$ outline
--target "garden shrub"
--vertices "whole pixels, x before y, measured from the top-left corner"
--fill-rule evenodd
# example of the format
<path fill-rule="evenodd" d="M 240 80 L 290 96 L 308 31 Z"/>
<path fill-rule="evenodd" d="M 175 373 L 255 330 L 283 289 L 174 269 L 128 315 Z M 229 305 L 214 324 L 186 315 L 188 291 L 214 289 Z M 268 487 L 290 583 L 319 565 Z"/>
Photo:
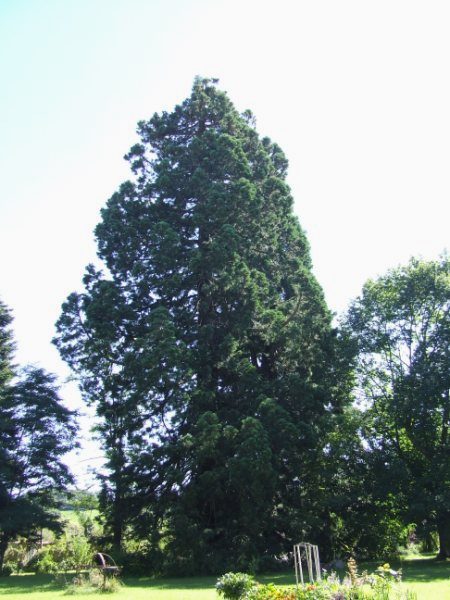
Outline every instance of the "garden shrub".
<path fill-rule="evenodd" d="M 47 548 L 41 551 L 34 562 L 34 566 L 36 573 L 41 574 L 53 574 L 57 573 L 60 567 L 58 563 L 56 562 L 53 554 L 50 548 Z"/>
<path fill-rule="evenodd" d="M 86 594 L 93 592 L 99 592 L 111 593 L 119 591 L 123 585 L 121 581 L 116 576 L 110 576 L 104 577 L 102 573 L 98 570 L 93 570 L 88 573 L 78 574 L 66 583 L 65 595 Z"/>
<path fill-rule="evenodd" d="M 55 573 L 59 571 L 66 571 L 73 570 L 77 571 L 81 570 L 91 563 L 93 552 L 91 547 L 87 541 L 83 536 L 79 536 L 75 537 L 64 535 L 54 543 L 43 548 L 31 562 L 29 566 L 34 569 L 37 573 Z"/>
<path fill-rule="evenodd" d="M 119 551 L 111 549 L 109 552 L 114 559 L 116 564 L 120 566 L 120 570 L 123 575 L 144 576 L 159 574 L 161 570 L 161 565 L 160 554 L 149 549 L 145 548 L 146 549 L 136 549 L 132 550 L 123 549 Z"/>
<path fill-rule="evenodd" d="M 226 599 L 224 600 L 237 600 L 245 595 L 245 593 L 250 591 L 255 585 L 254 578 L 250 575 L 243 573 L 237 573 L 229 572 L 219 578 L 216 584 L 216 591 Z"/>
<path fill-rule="evenodd" d="M 10 565 L 6 564 L 5 564 L 0 571 L 0 577 L 6 577 L 11 575 L 13 571 L 13 569 Z"/>
<path fill-rule="evenodd" d="M 26 538 L 20 537 L 11 544 L 9 544 L 4 557 L 4 567 L 7 566 L 11 573 L 17 573 L 22 571 L 28 553 L 30 549 Z"/>

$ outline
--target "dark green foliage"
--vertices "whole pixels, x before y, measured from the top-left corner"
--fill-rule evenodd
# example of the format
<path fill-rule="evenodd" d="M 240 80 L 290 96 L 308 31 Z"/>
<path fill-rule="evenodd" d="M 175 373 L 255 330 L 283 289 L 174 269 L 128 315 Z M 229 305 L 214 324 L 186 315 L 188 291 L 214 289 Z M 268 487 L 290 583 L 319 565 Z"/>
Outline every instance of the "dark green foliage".
<path fill-rule="evenodd" d="M 73 413 L 63 406 L 57 392 L 54 376 L 39 368 L 29 368 L 18 371 L 12 367 L 12 335 L 8 327 L 12 320 L 5 306 L 0 305 L 0 354 L 2 358 L 0 389 L 0 570 L 8 543 L 20 535 L 31 535 L 41 528 L 57 530 L 61 527 L 57 513 L 53 511 L 57 504 L 54 493 L 65 488 L 72 480 L 67 468 L 61 461 L 62 456 L 74 446 L 74 436 Z"/>
<path fill-rule="evenodd" d="M 411 260 L 408 266 L 391 271 L 376 281 L 369 281 L 364 287 L 362 296 L 354 302 L 349 312 L 347 323 L 358 345 L 361 397 L 369 406 L 367 414 L 367 438 L 380 466 L 379 473 L 388 482 L 384 488 L 408 506 L 407 517 L 411 522 L 433 524 L 440 533 L 440 557 L 450 557 L 450 441 L 449 437 L 450 339 L 450 260 L 445 256 L 440 261 L 430 262 Z"/>
<path fill-rule="evenodd" d="M 387 473 L 382 457 L 371 450 L 366 441 L 368 415 L 354 407 L 349 407 L 335 419 L 336 429 L 329 434 L 327 441 L 327 450 L 321 471 L 325 511 L 319 514 L 325 526 L 320 533 L 320 537 L 316 540 L 319 545 L 322 559 L 328 561 L 337 557 L 344 558 L 355 556 L 361 559 L 395 556 L 404 527 L 402 519 L 403 514 L 399 508 L 404 499 L 398 486 L 395 487 L 394 464 Z"/>
<path fill-rule="evenodd" d="M 324 435 L 333 425 L 333 413 L 340 410 L 346 396 L 347 362 L 338 360 L 338 346 L 322 291 L 312 273 L 307 239 L 292 212 L 292 197 L 285 181 L 287 161 L 277 144 L 257 136 L 249 110 L 241 116 L 228 99 L 208 80 L 196 79 L 191 97 L 171 113 L 163 113 L 139 124 L 140 141 L 127 156 L 137 181 L 124 183 L 109 201 L 96 230 L 99 256 L 108 268 L 106 274 L 88 266 L 83 294 L 72 294 L 64 305 L 55 341 L 63 357 L 78 375 L 86 400 L 95 403 L 101 422 L 99 428 L 110 470 L 100 500 L 115 544 L 120 545 L 125 524 L 164 555 L 165 568 L 180 573 L 244 567 L 253 561 L 279 555 L 311 530 L 317 497 L 314 491 L 323 454 Z"/>
<path fill-rule="evenodd" d="M 6 384 L 10 381 L 13 376 L 12 360 L 14 349 L 13 336 L 10 327 L 13 319 L 6 305 L 0 301 L 0 399 L 2 398 L 6 388 Z"/>
<path fill-rule="evenodd" d="M 61 507 L 61 510 L 73 510 L 79 514 L 88 511 L 94 511 L 98 509 L 98 499 L 97 494 L 86 489 L 87 490 L 79 489 L 72 490 L 55 495 Z"/>

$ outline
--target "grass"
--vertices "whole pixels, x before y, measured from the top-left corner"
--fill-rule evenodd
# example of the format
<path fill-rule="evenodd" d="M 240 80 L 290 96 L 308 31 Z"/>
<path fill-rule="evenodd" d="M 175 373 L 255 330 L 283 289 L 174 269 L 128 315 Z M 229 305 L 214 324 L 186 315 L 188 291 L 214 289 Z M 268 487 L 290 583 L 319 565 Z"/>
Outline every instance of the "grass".
<path fill-rule="evenodd" d="M 216 577 L 206 577 L 167 579 L 154 579 L 146 577 L 135 578 L 128 577 L 123 579 L 124 587 L 112 595 L 106 594 L 104 596 L 119 600 L 217 600 L 214 586 L 216 581 Z M 61 600 L 73 597 L 64 595 L 64 588 L 54 582 L 54 577 L 50 575 L 17 575 L 0 579 L 0 599 L 15 600 Z M 99 592 L 79 595 L 84 599 L 99 599 Z"/>
<path fill-rule="evenodd" d="M 60 511 L 61 519 L 67 522 L 76 526 L 80 526 L 80 515 L 84 515 L 93 519 L 99 515 L 99 511 L 96 509 L 89 510 L 83 511 L 68 510 Z"/>
<path fill-rule="evenodd" d="M 436 561 L 434 553 L 427 555 L 416 555 L 407 557 L 405 560 L 391 562 L 391 567 L 395 570 L 402 569 L 402 579 L 405 587 L 417 593 L 418 600 L 450 600 L 450 562 Z M 367 570 L 369 572 L 373 572 L 382 562 L 377 562 L 363 563 L 357 567 L 359 571 Z"/>
<path fill-rule="evenodd" d="M 408 588 L 416 592 L 419 600 L 450 600 L 450 562 L 437 562 L 432 555 L 425 557 L 423 555 L 403 561 L 393 568 L 401 567 L 403 571 L 403 580 Z"/>
<path fill-rule="evenodd" d="M 124 587 L 110 597 L 117 600 L 218 600 L 214 588 L 217 577 L 171 578 L 127 577 L 123 579 Z M 392 563 L 393 569 L 402 568 L 405 586 L 416 592 L 419 600 L 450 600 L 450 563 L 438 562 L 429 557 L 420 556 L 408 559 L 398 563 Z M 65 596 L 63 587 L 55 583 L 53 577 L 49 575 L 17 575 L 0 579 L 0 600 L 62 600 L 72 596 Z M 260 576 L 256 579 L 262 583 L 274 582 L 278 585 L 291 585 L 295 583 L 295 577 L 293 572 Z M 359 571 L 365 569 L 372 571 L 381 563 L 364 563 L 359 566 Z M 79 596 L 86 599 L 99 598 L 99 593 L 90 593 Z"/>

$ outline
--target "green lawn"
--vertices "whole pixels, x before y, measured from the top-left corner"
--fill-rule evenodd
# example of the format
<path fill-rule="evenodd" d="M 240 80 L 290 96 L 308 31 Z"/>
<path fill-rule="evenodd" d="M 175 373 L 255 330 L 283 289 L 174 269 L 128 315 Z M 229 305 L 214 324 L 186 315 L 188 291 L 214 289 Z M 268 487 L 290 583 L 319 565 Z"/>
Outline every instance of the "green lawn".
<path fill-rule="evenodd" d="M 204 577 L 175 579 L 154 579 L 142 577 L 143 578 L 124 578 L 124 586 L 118 593 L 101 595 L 99 593 L 83 594 L 78 597 L 85 599 L 99 599 L 99 597 L 124 600 L 192 600 L 196 599 L 203 600 L 217 600 L 214 586 L 216 579 Z M 20 575 L 0 579 L 0 599 L 11 600 L 59 600 L 74 597 L 64 595 L 64 590 L 53 582 L 54 577 L 43 575 Z"/>
<path fill-rule="evenodd" d="M 214 588 L 216 577 L 208 577 L 161 579 L 154 579 L 145 577 L 135 578 L 124 578 L 125 586 L 118 592 L 108 597 L 121 600 L 217 600 Z M 437 562 L 429 558 L 410 559 L 391 565 L 395 568 L 402 567 L 405 585 L 416 592 L 419 600 L 450 600 L 450 563 Z M 36 575 L 18 575 L 0 579 L 0 600 L 60 600 L 71 596 L 65 596 L 62 587 L 55 584 L 52 576 Z M 293 573 L 276 574 L 256 577 L 262 583 L 273 582 L 279 585 L 291 585 L 295 583 L 295 577 Z M 360 570 L 367 569 L 372 572 L 380 563 L 366 563 L 360 565 Z M 99 598 L 99 594 L 82 594 L 82 598 Z"/>
<path fill-rule="evenodd" d="M 61 511 L 60 515 L 62 520 L 66 522 L 68 528 L 82 529 L 84 519 L 90 519 L 95 526 L 96 531 L 102 528 L 94 521 L 99 514 L 99 510 L 95 509 L 90 510 L 83 511 L 67 510 Z"/>
<path fill-rule="evenodd" d="M 396 568 L 401 566 L 403 571 L 403 580 L 409 589 L 416 591 L 419 600 L 450 600 L 450 562 L 445 563 L 435 561 L 432 556 L 427 558 L 419 557 L 414 559 L 410 559 L 394 566 Z"/>

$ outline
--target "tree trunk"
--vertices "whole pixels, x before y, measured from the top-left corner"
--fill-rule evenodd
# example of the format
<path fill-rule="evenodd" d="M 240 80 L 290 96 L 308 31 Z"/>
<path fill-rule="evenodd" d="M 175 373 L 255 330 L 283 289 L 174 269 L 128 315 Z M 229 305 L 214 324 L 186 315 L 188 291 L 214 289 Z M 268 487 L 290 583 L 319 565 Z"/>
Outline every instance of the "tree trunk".
<path fill-rule="evenodd" d="M 113 535 L 113 545 L 115 549 L 120 551 L 122 543 L 123 523 L 120 513 L 122 503 L 121 498 L 115 498 L 114 502 L 114 506 Z"/>
<path fill-rule="evenodd" d="M 439 515 L 437 521 L 437 526 L 439 538 L 439 549 L 438 560 L 444 560 L 450 558 L 450 512 L 444 512 Z"/>
<path fill-rule="evenodd" d="M 122 448 L 120 446 L 121 458 L 121 463 L 116 470 L 115 477 L 115 481 L 116 487 L 113 500 L 112 515 L 112 523 L 113 545 L 116 550 L 120 551 L 122 546 L 123 526 L 127 515 L 126 514 L 124 503 L 124 485 L 122 471 L 124 463 Z"/>
<path fill-rule="evenodd" d="M 9 537 L 6 534 L 0 535 L 0 574 L 3 568 L 4 557 L 6 552 L 9 541 Z"/>
<path fill-rule="evenodd" d="M 436 551 L 436 540 L 435 540 L 431 531 L 426 531 L 424 535 L 423 548 L 424 552 L 429 553 Z"/>
<path fill-rule="evenodd" d="M 110 524 L 112 532 L 112 542 L 115 549 L 121 551 L 124 523 L 128 516 L 124 500 L 125 494 L 124 470 L 126 461 L 124 449 L 124 438 L 123 427 L 120 431 L 118 427 L 115 438 L 116 440 L 116 446 L 113 451 L 111 460 L 112 474 L 111 479 L 114 485 L 114 489 L 111 508 L 110 519 Z"/>

